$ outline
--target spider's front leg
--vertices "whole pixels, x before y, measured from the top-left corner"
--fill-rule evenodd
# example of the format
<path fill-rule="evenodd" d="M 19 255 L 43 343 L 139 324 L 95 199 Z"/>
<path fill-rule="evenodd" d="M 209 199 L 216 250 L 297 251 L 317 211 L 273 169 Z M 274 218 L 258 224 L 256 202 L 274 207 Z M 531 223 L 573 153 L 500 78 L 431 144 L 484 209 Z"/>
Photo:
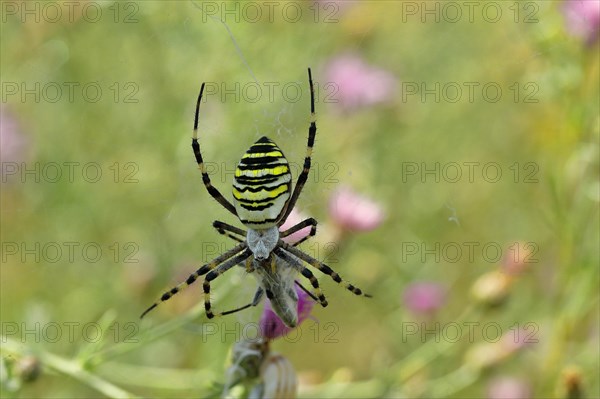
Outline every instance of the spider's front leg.
<path fill-rule="evenodd" d="M 226 270 L 240 262 L 246 259 L 250 255 L 246 255 L 249 251 L 245 243 L 241 243 L 198 269 L 193 273 L 184 281 L 163 294 L 158 301 L 154 303 L 147 309 L 143 312 L 140 318 L 142 318 L 149 312 L 158 306 L 162 302 L 169 300 L 173 296 L 192 284 L 202 275 L 209 274 L 215 269 L 220 270 L 225 269 Z"/>
<path fill-rule="evenodd" d="M 313 218 L 309 218 L 304 220 L 284 231 L 280 233 L 280 238 L 284 238 L 305 228 L 309 226 L 311 227 L 309 234 L 305 236 L 298 241 L 293 244 L 293 246 L 297 246 L 316 234 L 317 226 L 317 220 Z"/>
<path fill-rule="evenodd" d="M 247 232 L 244 230 L 221 221 L 217 220 L 213 222 L 213 226 L 219 234 L 224 235 L 238 242 L 244 242 Z"/>
<path fill-rule="evenodd" d="M 199 111 L 205 84 L 203 83 L 197 100 L 194 123 L 192 146 L 195 158 L 202 175 L 203 182 L 207 190 L 211 196 L 231 213 L 237 216 L 237 212 L 234 206 L 222 195 L 218 189 L 213 186 L 205 166 L 201 153 L 200 146 L 198 140 L 198 133 Z"/>
<path fill-rule="evenodd" d="M 308 67 L 309 83 L 311 98 L 311 120 L 309 128 L 307 148 L 302 171 L 298 177 L 297 183 L 291 196 L 287 202 L 285 213 L 278 225 L 282 225 L 288 217 L 294 207 L 299 196 L 307 180 L 311 165 L 311 158 L 316 135 L 317 129 L 315 111 L 314 88 L 312 77 L 311 69 Z"/>
<path fill-rule="evenodd" d="M 207 273 L 203 284 L 204 298 L 206 315 L 210 319 L 216 315 L 211 311 L 210 293 L 210 282 L 218 277 L 236 265 L 245 261 L 252 255 L 251 249 L 247 248 L 242 253 L 230 259 L 216 268 Z"/>

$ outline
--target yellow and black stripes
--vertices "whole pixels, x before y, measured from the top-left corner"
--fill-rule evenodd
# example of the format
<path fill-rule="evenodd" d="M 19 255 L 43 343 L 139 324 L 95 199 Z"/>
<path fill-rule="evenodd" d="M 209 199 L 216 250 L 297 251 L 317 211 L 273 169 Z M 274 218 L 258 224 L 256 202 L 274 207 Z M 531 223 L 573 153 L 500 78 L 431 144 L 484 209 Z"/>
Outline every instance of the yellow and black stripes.
<path fill-rule="evenodd" d="M 236 169 L 233 187 L 234 204 L 240 221 L 249 228 L 258 229 L 265 229 L 273 226 L 280 220 L 286 203 L 290 196 L 291 186 L 291 175 L 288 162 L 283 153 L 275 143 L 266 137 L 263 137 L 253 144 L 243 156 Z"/>
<path fill-rule="evenodd" d="M 245 242 L 236 246 L 210 262 L 202 266 L 193 273 L 184 281 L 163 294 L 160 299 L 142 313 L 141 318 L 142 318 L 149 312 L 158 306 L 159 303 L 169 300 L 173 296 L 195 282 L 199 277 L 206 274 L 211 275 L 213 270 L 226 270 L 243 261 L 251 255 L 246 243 Z M 237 253 L 238 255 L 234 257 Z"/>

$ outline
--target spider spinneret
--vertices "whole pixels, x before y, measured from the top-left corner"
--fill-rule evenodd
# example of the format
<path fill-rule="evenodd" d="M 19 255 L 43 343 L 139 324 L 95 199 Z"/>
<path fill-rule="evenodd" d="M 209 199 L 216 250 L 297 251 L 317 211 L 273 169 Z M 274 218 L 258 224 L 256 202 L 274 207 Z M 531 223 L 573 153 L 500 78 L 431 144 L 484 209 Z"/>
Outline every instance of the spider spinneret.
<path fill-rule="evenodd" d="M 292 192 L 292 178 L 288 162 L 280 148 L 269 138 L 263 137 L 254 143 L 242 157 L 236 169 L 233 184 L 233 205 L 212 184 L 203 161 L 197 135 L 200 104 L 205 84 L 202 84 L 196 106 L 192 144 L 193 151 L 205 186 L 210 195 L 247 227 L 247 231 L 217 220 L 212 224 L 218 232 L 238 242 L 236 246 L 199 268 L 184 281 L 163 294 L 160 299 L 141 314 L 142 318 L 160 303 L 166 301 L 186 287 L 192 284 L 201 276 L 205 275 L 203 286 L 205 309 L 208 318 L 234 313 L 258 304 L 265 293 L 274 311 L 288 327 L 295 327 L 298 319 L 297 309 L 298 297 L 294 285 L 298 286 L 323 306 L 327 306 L 327 301 L 320 288 L 318 281 L 306 264 L 319 270 L 356 295 L 371 296 L 351 284 L 346 282 L 328 266 L 300 250 L 297 246 L 316 233 L 317 220 L 309 218 L 284 231 L 278 231 L 290 214 L 307 180 L 311 165 L 311 157 L 317 129 L 316 125 L 314 91 L 312 75 L 309 67 L 308 71 L 311 99 L 311 120 L 308 132 L 308 143 L 302 171 Z M 256 276 L 259 286 L 251 303 L 225 312 L 213 313 L 210 298 L 210 282 L 237 265 L 245 267 L 246 271 Z M 293 244 L 289 244 L 280 239 L 310 226 L 310 234 Z M 308 279 L 314 290 L 314 295 L 294 279 L 299 274 Z"/>

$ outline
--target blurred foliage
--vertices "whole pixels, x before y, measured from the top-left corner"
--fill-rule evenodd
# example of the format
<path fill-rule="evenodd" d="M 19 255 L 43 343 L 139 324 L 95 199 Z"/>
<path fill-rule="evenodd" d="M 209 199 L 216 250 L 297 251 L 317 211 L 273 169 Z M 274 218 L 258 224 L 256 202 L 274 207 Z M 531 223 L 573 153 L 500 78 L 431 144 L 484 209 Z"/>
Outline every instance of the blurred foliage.
<path fill-rule="evenodd" d="M 306 89 L 298 101 L 286 101 L 280 88 L 287 82 L 297 82 L 305 90 L 307 65 L 323 91 L 328 62 L 349 52 L 392 74 L 397 81 L 392 101 L 346 110 L 320 93 L 317 103 L 318 127 L 313 173 L 297 205 L 302 212 L 323 222 L 315 240 L 301 245 L 372 295 L 373 299 L 356 298 L 325 278 L 320 278 L 331 306 L 313 310 L 314 318 L 301 326 L 299 340 L 282 340 L 272 345 L 292 362 L 299 375 L 301 397 L 483 397 L 495 376 L 519 376 L 530 386 L 534 397 L 566 397 L 568 387 L 578 383 L 586 397 L 599 397 L 599 269 L 598 42 L 585 44 L 565 31 L 560 1 L 500 2 L 504 17 L 491 24 L 476 12 L 472 23 L 464 16 L 459 22 L 407 14 L 406 2 L 313 3 L 296 1 L 304 16 L 294 23 L 282 18 L 283 3 L 278 3 L 271 22 L 265 13 L 256 23 L 226 15 L 226 26 L 207 14 L 206 4 L 241 9 L 241 2 L 91 2 L 102 9 L 102 17 L 92 23 L 76 11 L 72 22 L 65 13 L 57 22 L 8 14 L 7 3 L 24 7 L 22 2 L 2 2 L 2 129 L 11 117 L 28 146 L 17 155 L 17 175 L 6 176 L 3 158 L 1 295 L 2 347 L 2 397 L 82 397 L 139 395 L 145 397 L 203 397 L 222 381 L 229 349 L 246 324 L 258 321 L 260 308 L 209 323 L 205 317 L 198 283 L 139 321 L 139 314 L 163 292 L 231 243 L 211 228 L 213 219 L 237 222 L 206 193 L 189 147 L 195 99 L 202 81 L 233 89 L 254 81 L 278 83 L 273 100 L 246 101 L 249 96 L 209 95 L 201 110 L 201 143 L 205 159 L 219 167 L 212 180 L 228 198 L 234 165 L 250 144 L 264 134 L 274 139 L 292 162 L 302 162 L 310 112 Z M 326 203 L 339 186 L 348 186 L 375 199 L 386 211 L 386 221 L 371 233 L 345 235 L 332 255 L 325 252 L 334 227 Z M 501 260 L 486 261 L 480 250 L 485 243 L 497 243 L 506 254 L 515 242 L 533 243 L 536 250 L 528 267 L 508 284 L 505 300 L 491 308 L 469 294 L 478 278 L 501 267 Z M 213 285 L 213 304 L 222 311 L 249 302 L 256 283 L 240 270 L 230 272 Z M 434 281 L 446 287 L 445 303 L 435 312 L 418 315 L 403 305 L 402 294 L 415 281 Z M 464 175 L 456 182 L 420 172 L 451 162 L 498 163 L 503 174 L 496 183 L 485 181 L 478 166 L 472 182 Z M 523 326 L 537 341 L 517 350 L 490 343 L 481 328 L 491 323 L 510 335 Z M 458 102 L 407 93 L 410 84 L 434 86 L 456 81 L 464 90 Z M 64 175 L 55 182 L 20 174 L 23 168 L 43 167 L 57 162 Z M 53 81 L 63 88 L 60 99 L 52 103 L 51 86 L 38 102 L 32 93 L 21 99 L 21 83 L 34 88 L 37 81 L 42 88 Z M 460 243 L 463 253 L 457 263 L 425 253 L 437 244 Z M 498 102 L 485 101 L 480 88 L 491 81 L 504 90 Z M 96 81 L 103 91 L 98 101 L 86 101 L 80 88 Z M 463 331 L 456 343 L 449 339 L 448 323 L 457 323 Z M 57 243 L 63 251 L 57 262 L 49 262 L 54 253 L 47 243 Z M 474 101 L 469 100 L 464 82 L 477 82 Z M 96 183 L 84 180 L 93 173 L 96 164 L 103 175 Z M 522 22 L 533 3 L 537 22 Z M 466 243 L 477 242 L 474 259 L 468 259 Z M 67 179 L 65 162 L 75 162 L 73 179 Z M 407 255 L 406 243 L 419 245 L 418 255 Z M 423 167 L 417 175 L 406 175 L 408 164 Z M 64 82 L 77 83 L 71 102 Z M 98 261 L 89 261 L 97 245 L 103 250 Z M 40 259 L 25 250 L 39 244 Z M 64 243 L 76 243 L 72 260 Z M 469 340 L 468 323 L 479 323 Z M 522 12 L 515 23 L 514 6 Z M 17 83 L 19 94 L 7 93 Z M 31 356 L 42 364 L 32 367 Z"/>

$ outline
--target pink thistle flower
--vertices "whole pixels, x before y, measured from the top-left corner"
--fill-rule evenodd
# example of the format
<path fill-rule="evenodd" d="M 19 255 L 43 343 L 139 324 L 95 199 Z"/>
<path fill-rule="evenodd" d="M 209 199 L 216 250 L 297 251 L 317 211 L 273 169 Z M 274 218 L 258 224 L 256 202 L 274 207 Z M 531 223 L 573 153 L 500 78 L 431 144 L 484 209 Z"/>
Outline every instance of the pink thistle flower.
<path fill-rule="evenodd" d="M 361 58 L 354 54 L 345 54 L 336 57 L 329 62 L 325 74 L 327 81 L 336 84 L 337 93 L 336 98 L 341 109 L 347 111 L 380 103 L 388 102 L 393 99 L 396 83 L 395 77 L 389 72 L 379 68 L 369 65 Z"/>
<path fill-rule="evenodd" d="M 384 218 L 384 213 L 381 207 L 376 203 L 370 199 L 354 192 L 350 189 L 346 188 L 341 188 L 333 194 L 329 202 L 329 213 L 337 225 L 343 229 L 351 231 L 369 231 L 374 229 L 380 225 Z"/>
<path fill-rule="evenodd" d="M 278 229 L 282 232 L 292 227 L 307 218 L 301 213 L 294 208 L 291 212 L 283 225 Z M 289 244 L 293 244 L 299 241 L 303 238 L 309 235 L 311 229 L 310 226 L 289 235 L 281 239 Z"/>
<path fill-rule="evenodd" d="M 444 287 L 437 283 L 433 282 L 420 282 L 411 284 L 405 289 L 403 297 L 406 307 L 414 313 L 432 313 L 439 309 L 444 304 L 446 297 L 446 291 Z"/>
<path fill-rule="evenodd" d="M 502 260 L 501 266 L 501 270 L 510 275 L 518 275 L 526 270 L 530 263 L 535 263 L 536 259 L 532 256 L 533 254 L 531 245 L 521 242 L 517 242 L 508 247 L 505 255 Z"/>
<path fill-rule="evenodd" d="M 26 151 L 27 153 L 28 140 L 22 133 L 16 120 L 6 107 L 2 106 L 0 108 L 0 139 L 1 143 L 0 148 L 0 159 L 4 162 L 17 162 L 24 161 L 27 157 Z"/>
<path fill-rule="evenodd" d="M 286 326 L 276 313 L 274 312 L 268 299 L 265 301 L 265 306 L 259 322 L 259 326 L 263 337 L 270 340 L 283 336 L 292 330 L 292 328 Z M 310 316 L 310 313 L 315 303 L 306 292 L 295 285 L 295 289 L 298 296 L 297 310 L 298 314 L 298 319 L 297 326 Z"/>
<path fill-rule="evenodd" d="M 600 0 L 568 0 L 563 3 L 562 12 L 564 16 L 567 31 L 571 35 L 583 39 L 586 44 L 590 45 L 598 39 L 600 24 Z"/>
<path fill-rule="evenodd" d="M 487 399 L 527 399 L 531 398 L 531 388 L 527 383 L 519 379 L 511 377 L 501 377 L 493 380 L 489 385 L 487 391 Z"/>

